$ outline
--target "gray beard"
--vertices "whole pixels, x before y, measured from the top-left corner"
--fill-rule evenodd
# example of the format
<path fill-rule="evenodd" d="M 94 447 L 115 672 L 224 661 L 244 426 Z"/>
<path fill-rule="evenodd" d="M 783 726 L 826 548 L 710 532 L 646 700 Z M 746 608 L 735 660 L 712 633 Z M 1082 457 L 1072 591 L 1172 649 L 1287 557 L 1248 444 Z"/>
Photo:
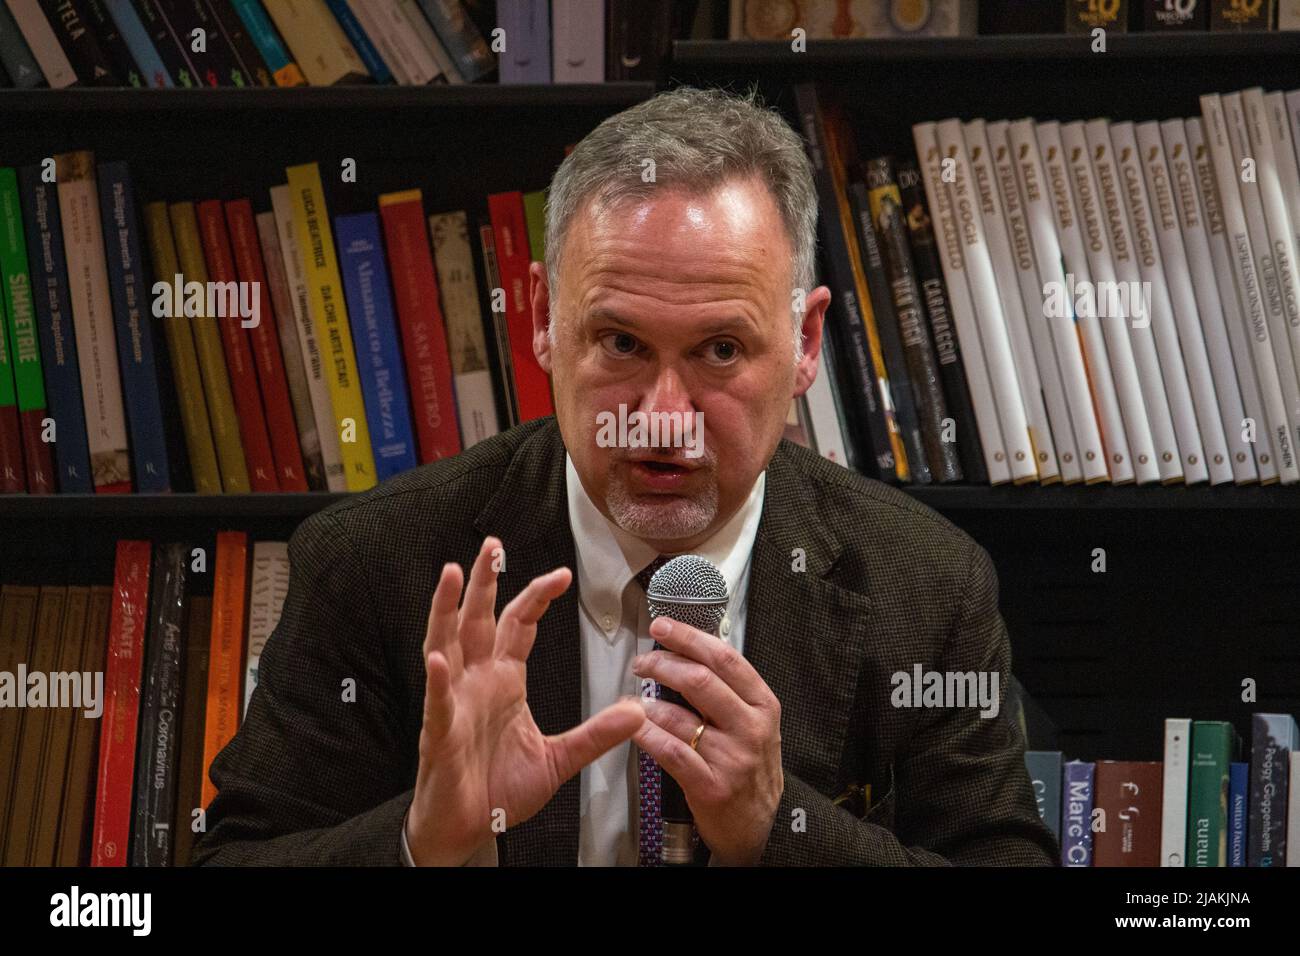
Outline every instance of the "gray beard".
<path fill-rule="evenodd" d="M 616 472 L 611 475 L 606 494 L 606 503 L 613 521 L 622 529 L 639 538 L 651 540 L 674 540 L 698 535 L 710 526 L 717 514 L 719 497 L 716 481 L 711 481 L 703 491 L 693 498 L 663 496 L 656 504 L 636 500 L 621 477 Z"/>

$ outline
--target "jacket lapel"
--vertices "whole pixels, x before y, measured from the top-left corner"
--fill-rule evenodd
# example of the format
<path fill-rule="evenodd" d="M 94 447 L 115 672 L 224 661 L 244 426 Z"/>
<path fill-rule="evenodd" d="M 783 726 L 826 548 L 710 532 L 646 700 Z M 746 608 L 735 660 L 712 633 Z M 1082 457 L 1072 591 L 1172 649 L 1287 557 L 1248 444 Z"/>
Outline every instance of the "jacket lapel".
<path fill-rule="evenodd" d="M 581 723 L 581 674 L 575 549 L 568 517 L 563 443 L 554 420 L 539 428 L 515 453 L 499 490 L 475 523 L 480 532 L 500 537 L 505 551 L 505 569 L 499 577 L 497 615 L 532 579 L 561 565 L 575 571 L 574 583 L 543 615 L 527 666 L 527 700 L 535 721 L 543 734 L 554 735 Z M 496 840 L 501 865 L 576 865 L 578 857 L 580 775 L 573 776 L 536 816 L 517 825 L 510 825 Z"/>

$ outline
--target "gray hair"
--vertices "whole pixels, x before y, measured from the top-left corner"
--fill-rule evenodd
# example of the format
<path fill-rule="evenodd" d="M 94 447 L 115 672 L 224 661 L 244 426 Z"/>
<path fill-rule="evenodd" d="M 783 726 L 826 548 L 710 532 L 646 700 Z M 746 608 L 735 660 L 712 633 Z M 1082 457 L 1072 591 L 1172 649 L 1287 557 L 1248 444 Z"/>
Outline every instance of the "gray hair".
<path fill-rule="evenodd" d="M 779 210 L 793 252 L 792 273 L 794 288 L 808 294 L 815 284 L 816 225 L 818 205 L 812 170 L 801 138 L 779 114 L 763 105 L 754 90 L 739 96 L 715 89 L 680 87 L 662 93 L 608 118 L 583 138 L 560 165 L 550 185 L 545 210 L 545 265 L 553 305 L 556 300 L 563 243 L 570 223 L 589 202 L 602 207 L 644 198 L 665 185 L 702 193 L 730 181 L 758 175 L 768 187 Z M 802 357 L 802 313 L 791 300 L 795 361 Z M 547 330 L 554 343 L 554 312 Z M 642 173 L 648 167 L 654 172 L 648 183 Z"/>

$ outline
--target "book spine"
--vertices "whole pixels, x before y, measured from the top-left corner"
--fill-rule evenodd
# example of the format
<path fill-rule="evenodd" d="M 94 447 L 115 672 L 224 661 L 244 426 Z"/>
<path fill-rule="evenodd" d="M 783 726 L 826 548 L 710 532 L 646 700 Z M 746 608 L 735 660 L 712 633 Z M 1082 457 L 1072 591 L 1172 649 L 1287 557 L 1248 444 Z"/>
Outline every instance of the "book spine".
<path fill-rule="evenodd" d="M 209 656 L 208 683 L 204 726 L 202 807 L 207 808 L 217 793 L 208 771 L 217 756 L 237 731 L 241 710 L 241 679 L 243 671 L 248 569 L 248 537 L 246 533 L 226 531 L 217 533 Z"/>
<path fill-rule="evenodd" d="M 551 0 L 552 47 L 551 56 L 554 83 L 600 83 L 605 81 L 605 5 L 584 0 Z"/>
<path fill-rule="evenodd" d="M 1250 448 L 1260 484 L 1272 484 L 1280 479 L 1270 431 L 1270 414 L 1255 370 L 1253 334 L 1248 339 L 1248 325 L 1234 274 L 1234 253 L 1230 247 L 1222 205 L 1216 180 L 1215 161 L 1206 139 L 1201 118 L 1195 117 L 1184 121 L 1189 145 L 1195 155 L 1199 195 L 1204 213 L 1206 240 L 1213 267 L 1214 278 L 1239 384 L 1246 418 L 1241 418 L 1237 436 Z M 1256 426 L 1263 431 L 1263 438 L 1257 441 Z"/>
<path fill-rule="evenodd" d="M 179 34 L 161 7 L 161 0 L 133 0 L 135 10 L 176 86 L 183 88 L 191 88 L 203 85 L 203 81 L 192 55 L 189 38 Z"/>
<path fill-rule="evenodd" d="M 1253 867 L 1276 867 L 1286 865 L 1288 786 L 1300 782 L 1288 779 L 1288 751 L 1298 746 L 1295 720 L 1290 715 L 1255 713 L 1252 717 L 1250 799 L 1248 831 L 1248 866 Z"/>
<path fill-rule="evenodd" d="M 46 400 L 26 244 L 23 233 L 16 172 L 9 166 L 0 169 L 0 270 L 4 283 L 3 297 L 7 322 L 8 351 L 13 373 L 27 488 L 29 493 L 46 494 L 54 493 L 56 476 L 50 443 L 45 440 Z"/>
<path fill-rule="evenodd" d="M 298 66 L 290 56 L 285 46 L 258 0 L 230 0 L 272 76 L 277 86 L 286 87 L 305 85 L 307 81 Z"/>
<path fill-rule="evenodd" d="M 94 156 L 86 152 L 62 154 L 56 157 L 56 173 L 72 312 L 75 325 L 85 407 L 92 472 L 97 493 L 123 493 L 132 490 L 126 428 L 118 364 L 115 352 L 111 300 L 94 174 Z"/>
<path fill-rule="evenodd" d="M 105 231 L 118 346 L 137 491 L 155 493 L 172 491 L 172 481 L 166 453 L 159 386 L 156 370 L 150 310 L 147 305 L 146 276 L 141 250 L 134 189 L 126 162 L 117 161 L 100 165 L 98 169 L 100 210 Z"/>
<path fill-rule="evenodd" d="M 255 217 L 261 252 L 260 261 L 264 268 L 283 360 L 283 367 L 295 422 L 306 482 L 311 491 L 326 490 L 325 468 L 321 453 L 321 443 L 312 404 L 312 398 L 284 265 L 274 212 L 257 213 Z M 282 484 L 286 480 L 282 471 Z"/>
<path fill-rule="evenodd" d="M 22 433 L 17 405 L 17 397 L 7 334 L 3 327 L 3 317 L 0 317 L 0 493 L 25 493 L 26 483 L 22 449 Z"/>
<path fill-rule="evenodd" d="M 495 57 L 472 20 L 465 14 L 461 4 L 450 0 L 420 0 L 420 6 L 442 44 L 454 61 L 457 70 L 466 82 L 472 83 L 484 79 L 496 69 Z"/>
<path fill-rule="evenodd" d="M 184 312 L 186 318 L 199 319 L 191 323 L 196 351 L 223 488 L 226 493 L 248 493 L 251 489 L 246 456 L 240 437 L 240 426 L 224 356 L 218 317 L 207 314 L 206 298 L 203 304 L 181 310 L 173 303 L 172 312 Z M 206 289 L 209 279 L 202 247 L 202 240 L 194 202 L 178 202 L 169 207 L 172 230 L 185 286 L 193 282 Z"/>
<path fill-rule="evenodd" d="M 851 460 L 856 460 L 856 454 L 849 451 L 850 431 L 845 416 L 846 412 L 839 398 L 837 387 L 832 385 L 836 373 L 829 336 L 824 335 L 818 358 L 818 369 L 815 378 L 804 396 L 810 437 L 817 452 L 832 462 L 848 467 Z"/>
<path fill-rule="evenodd" d="M 218 0 L 203 0 L 205 10 L 211 23 L 229 49 L 245 85 L 266 87 L 275 86 L 271 73 L 239 16 L 232 6 Z"/>
<path fill-rule="evenodd" d="M 95 36 L 104 50 L 117 73 L 130 87 L 141 88 L 148 85 L 148 74 L 141 69 L 115 20 L 109 13 L 107 0 L 77 0 L 85 21 L 91 25 Z"/>
<path fill-rule="evenodd" d="M 193 324 L 183 311 L 173 308 L 166 311 L 162 321 L 174 380 L 190 466 L 196 493 L 219 494 L 223 488 L 195 341 L 191 330 Z M 176 251 L 166 203 L 153 201 L 145 206 L 145 224 L 156 282 L 153 290 L 155 294 L 168 294 L 167 287 L 181 275 L 181 267 Z"/>
<path fill-rule="evenodd" d="M 395 82 L 393 75 L 363 27 L 351 10 L 345 0 L 325 0 L 328 7 L 377 84 L 390 84 Z"/>
<path fill-rule="evenodd" d="M 212 600 L 210 596 L 190 595 L 185 624 L 185 669 L 182 684 L 183 698 L 180 709 L 180 747 L 177 767 L 179 776 L 174 827 L 174 864 L 180 866 L 189 865 L 201 806 L 202 778 L 206 777 L 206 768 L 203 764 L 204 727 L 208 678 L 208 664 Z"/>
<path fill-rule="evenodd" d="M 251 580 L 249 591 L 248 638 L 245 658 L 244 693 L 241 714 L 245 714 L 258 680 L 260 657 L 267 641 L 280 619 L 289 584 L 289 560 L 287 542 L 259 541 L 253 545 Z"/>
<path fill-rule="evenodd" d="M 92 866 L 127 866 L 132 816 L 132 797 L 145 631 L 147 623 L 151 547 L 149 541 L 119 540 L 116 547 L 112 613 L 104 678 L 104 698 L 94 812 Z"/>
<path fill-rule="evenodd" d="M 488 202 L 506 307 L 506 318 L 521 421 L 525 422 L 554 413 L 549 378 L 533 354 L 531 311 L 528 297 L 530 256 L 521 192 L 489 194 Z"/>
<path fill-rule="evenodd" d="M 347 315 L 332 232 L 329 224 L 324 191 L 317 163 L 288 166 L 287 173 L 294 220 L 308 287 L 312 324 L 325 361 L 325 376 L 333 409 L 339 420 L 340 451 L 348 491 L 363 491 L 375 484 L 376 472 Z"/>
<path fill-rule="evenodd" d="M 1040 483 L 1051 484 L 1063 480 L 1060 457 L 1045 402 L 1044 375 L 1040 375 L 1039 362 L 1035 354 L 1011 249 L 1006 217 L 996 182 L 993 156 L 984 120 L 976 119 L 961 125 L 972 184 L 983 223 L 985 240 L 997 290 L 1002 306 L 1027 422 L 1033 440 L 1035 458 Z"/>
<path fill-rule="evenodd" d="M 1186 860 L 1188 867 L 1222 867 L 1227 865 L 1227 799 L 1229 791 L 1232 731 L 1228 724 L 1215 721 L 1194 721 L 1192 727 L 1192 742 L 1188 790 L 1188 815 Z"/>
<path fill-rule="evenodd" d="M 506 320 L 504 294 L 498 295 L 497 290 L 501 289 L 501 282 L 496 260 L 495 244 L 491 224 L 481 220 L 478 224 L 481 257 L 483 265 L 483 278 L 490 305 L 491 327 L 490 349 L 495 356 L 494 368 L 498 376 L 497 385 L 505 414 L 503 418 L 507 428 L 519 424 L 518 400 L 515 390 Z"/>
<path fill-rule="evenodd" d="M 157 0 L 178 36 L 189 46 L 189 53 L 205 86 L 213 87 L 226 86 L 243 87 L 249 85 L 249 80 L 240 68 L 233 50 L 226 42 L 210 15 L 204 0 Z"/>
<path fill-rule="evenodd" d="M 347 489 L 340 449 L 340 427 L 333 407 L 320 348 L 312 321 L 305 272 L 298 244 L 295 221 L 288 186 L 283 184 L 270 190 L 287 284 L 291 292 L 290 300 L 309 389 L 328 491 L 341 492 Z"/>
<path fill-rule="evenodd" d="M 218 314 L 206 317 L 217 326 L 225 358 L 226 369 L 248 481 L 253 492 L 279 491 L 276 469 L 249 343 L 243 327 L 241 294 L 220 201 L 215 199 L 199 202 L 195 208 L 207 273 L 207 280 L 228 292 L 218 306 Z"/>
<path fill-rule="evenodd" d="M 549 84 L 552 78 L 550 12 L 547 0 L 506 0 L 498 3 L 498 24 L 505 32 L 507 44 L 500 56 L 499 82 L 503 84 Z"/>
<path fill-rule="evenodd" d="M 1080 235 L 1091 280 L 1080 299 L 1078 283 L 1073 290 L 1085 321 L 1095 323 L 1107 347 L 1138 483 L 1157 481 L 1172 483 L 1184 477 L 1168 399 L 1164 389 L 1149 321 L 1138 317 L 1139 306 L 1106 293 L 1106 288 L 1116 289 L 1117 266 L 1114 249 L 1124 254 L 1120 264 L 1136 283 L 1138 275 L 1132 257 L 1133 244 L 1127 232 L 1118 178 L 1111 166 L 1091 155 L 1083 123 L 1053 124 L 1049 135 L 1060 148 L 1072 183 Z M 1143 233 L 1149 241 L 1149 231 L 1143 222 Z M 1146 328 L 1138 328 L 1140 321 L 1146 321 Z M 1113 235 L 1111 223 L 1119 223 Z M 1110 151 L 1098 155 L 1110 158 Z M 1117 244 L 1112 235 L 1121 236 Z"/>
<path fill-rule="evenodd" d="M 10 12 L 33 57 L 36 61 L 48 86 L 55 89 L 71 86 L 78 82 L 79 78 L 57 37 L 51 24 L 42 11 L 39 0 L 6 0 Z"/>
<path fill-rule="evenodd" d="M 87 85 L 101 87 L 123 85 L 123 78 L 118 75 L 109 56 L 91 29 L 90 24 L 84 15 L 84 5 L 73 0 L 39 0 L 39 4 L 54 31 L 55 36 L 81 82 Z"/>
<path fill-rule="evenodd" d="M 1165 720 L 1164 733 L 1162 796 L 1161 849 L 1160 862 L 1161 867 L 1181 867 L 1187 865 L 1185 854 L 1188 818 L 1188 787 L 1192 728 L 1190 718 L 1169 718 Z"/>
<path fill-rule="evenodd" d="M 142 77 L 142 85 L 159 88 L 168 88 L 174 85 L 173 79 L 152 38 L 129 0 L 102 0 L 121 36 Z"/>
<path fill-rule="evenodd" d="M 186 571 L 189 554 L 185 544 L 171 543 L 154 548 L 151 597 L 147 617 L 149 631 L 144 650 L 146 656 L 141 689 L 139 740 L 136 768 L 131 860 L 133 866 L 170 866 L 173 862 L 173 825 L 178 782 L 176 762 L 179 753 L 178 726 L 181 716 L 181 677 L 184 667 L 183 625 L 186 605 Z"/>
<path fill-rule="evenodd" d="M 310 85 L 325 86 L 366 80 L 370 76 L 364 63 L 326 7 L 320 0 L 263 0 L 263 5 L 293 54 Z"/>
<path fill-rule="evenodd" d="M 464 211 L 429 216 L 429 228 L 440 291 L 446 319 L 448 345 L 454 381 L 454 391 L 465 448 L 497 433 L 499 417 L 489 366 L 482 311 L 469 236 L 468 217 Z"/>
<path fill-rule="evenodd" d="M 277 482 L 280 491 L 304 491 L 308 490 L 280 347 L 277 340 L 277 322 L 259 246 L 259 240 L 251 203 L 247 198 L 224 202 L 225 219 L 229 231 L 235 268 L 240 282 L 248 286 L 258 303 L 256 324 L 247 330 L 248 339 L 264 409 Z"/>
<path fill-rule="evenodd" d="M 459 85 L 465 82 L 455 64 L 419 7 L 418 0 L 396 0 L 403 20 L 431 65 L 434 77 L 454 85 Z"/>
<path fill-rule="evenodd" d="M 0 667 L 8 674 L 14 674 L 19 665 L 31 660 L 33 638 L 39 600 L 39 587 L 4 583 L 0 588 Z M 7 843 L 10 826 L 20 827 L 21 821 L 10 823 L 12 802 L 17 797 L 15 784 L 20 757 L 19 744 L 25 710 L 13 707 L 0 708 L 0 859 Z"/>
<path fill-rule="evenodd" d="M 530 252 L 534 261 L 545 262 L 545 207 L 547 199 L 547 189 L 523 193 L 523 205 Z"/>
<path fill-rule="evenodd" d="M 418 190 L 382 194 L 378 200 L 404 355 L 421 464 L 457 454 L 462 447 L 455 415 L 451 363 L 432 256 L 425 228 L 422 198 Z"/>
<path fill-rule="evenodd" d="M 1017 484 L 1032 482 L 1038 478 L 1035 448 L 1040 439 L 1030 432 L 1004 313 L 1001 306 L 982 221 L 975 208 L 977 204 L 960 120 L 946 120 L 936 124 L 936 137 L 944 158 L 952 160 L 954 173 L 952 182 L 948 183 L 952 206 L 960 223 L 966 274 L 974 305 L 1012 479 Z"/>
<path fill-rule="evenodd" d="M 41 68 L 32 53 L 8 7 L 0 2 L 0 64 L 16 88 L 30 89 L 42 86 L 45 81 Z"/>
<path fill-rule="evenodd" d="M 1097 410 L 1111 481 L 1115 484 L 1130 483 L 1138 477 L 1127 431 L 1128 422 L 1122 411 L 1118 391 L 1097 318 L 1090 305 L 1083 316 L 1075 306 L 1077 284 L 1091 287 L 1091 275 L 1082 237 L 1082 230 L 1059 133 L 1059 126 L 1029 122 L 1025 126 L 1013 124 L 1013 136 L 1023 135 L 1035 144 L 1054 221 L 1065 274 L 1060 288 L 1065 302 L 1064 308 L 1044 307 L 1055 314 L 1066 311 L 1073 315 L 1089 375 L 1092 396 Z M 1141 475 L 1143 481 L 1158 477 L 1153 464 L 1148 463 Z"/>
<path fill-rule="evenodd" d="M 605 75 L 607 81 L 656 81 L 671 48 L 673 20 L 672 4 L 658 0 L 646 3 L 641 0 L 610 0 L 607 6 L 606 66 Z"/>
<path fill-rule="evenodd" d="M 1081 761 L 1068 761 L 1063 768 L 1061 865 L 1065 867 L 1088 867 L 1093 865 L 1093 846 L 1092 813 L 1094 802 L 1094 780 L 1095 764 Z"/>
<path fill-rule="evenodd" d="M 1246 831 L 1248 816 L 1248 786 L 1249 764 L 1234 761 L 1230 766 L 1229 796 L 1228 803 L 1228 832 L 1227 865 L 1231 867 L 1246 867 Z"/>
<path fill-rule="evenodd" d="M 927 200 L 937 226 L 938 250 L 950 307 L 972 400 L 981 447 L 990 484 L 997 485 L 1011 481 L 1011 475 L 974 308 L 967 279 L 964 253 L 951 197 L 942 179 L 942 157 L 936 134 L 935 124 L 927 122 L 912 126 L 913 137 Z"/>
<path fill-rule="evenodd" d="M 1192 438 L 1184 439 L 1184 430 L 1200 439 L 1211 484 L 1231 483 L 1233 474 L 1211 373 L 1209 357 L 1177 217 L 1173 179 L 1158 122 L 1151 121 L 1134 127 L 1151 206 L 1151 224 L 1159 247 L 1149 280 L 1154 288 L 1157 279 L 1163 275 L 1176 326 L 1170 327 L 1170 313 L 1152 315 L 1167 384 L 1172 395 L 1176 386 L 1179 393 L 1178 404 L 1174 406 L 1179 443 L 1189 481 L 1193 464 L 1187 450 Z M 1148 268 L 1143 246 L 1139 246 L 1139 262 L 1146 280 Z M 1176 374 L 1180 358 L 1185 366 L 1185 378 Z M 1190 384 L 1190 411 L 1185 386 Z M 1182 154 L 1174 159 L 1186 160 Z M 1129 189 L 1136 194 L 1137 186 Z"/>
<path fill-rule="evenodd" d="M 1245 415 L 1219 288 L 1207 238 L 1205 214 L 1198 196 L 1198 185 L 1201 166 L 1212 176 L 1203 139 L 1192 145 L 1184 119 L 1171 119 L 1160 124 L 1176 201 L 1174 207 L 1185 253 L 1187 272 L 1200 318 L 1212 382 L 1212 395 L 1217 401 L 1232 477 L 1239 484 L 1255 481 L 1258 477 L 1251 444 L 1242 438 L 1241 427 Z M 1244 340 L 1238 347 L 1245 350 Z"/>
<path fill-rule="evenodd" d="M 870 161 L 867 167 L 870 219 L 860 231 L 864 233 L 873 225 L 893 300 L 892 305 L 907 364 L 908 373 L 924 445 L 922 457 L 933 479 L 940 482 L 961 481 L 962 473 L 954 442 L 944 440 L 946 430 L 951 422 L 939 379 L 938 363 L 923 316 L 922 297 L 912 262 L 901 196 L 891 161 L 887 158 Z"/>
<path fill-rule="evenodd" d="M 400 85 L 422 85 L 432 80 L 432 72 L 423 75 L 413 61 L 409 47 L 415 41 L 409 37 L 410 43 L 405 42 L 401 34 L 409 33 L 409 24 L 391 0 L 383 0 L 377 3 L 370 0 L 346 0 L 347 9 L 373 46 L 377 57 L 382 60 L 391 75 L 392 81 Z M 430 56 L 430 72 L 434 69 Z"/>
<path fill-rule="evenodd" d="M 383 480 L 417 465 L 393 306 L 380 232 L 381 228 L 378 213 L 361 213 L 335 218 L 340 255 L 340 262 L 349 311 L 352 317 L 359 370 L 374 448 L 378 479 Z"/>
<path fill-rule="evenodd" d="M 1239 99 L 1211 94 L 1201 97 L 1205 137 L 1213 159 L 1221 209 L 1240 303 L 1254 351 L 1256 376 L 1264 404 L 1279 480 L 1286 485 L 1300 480 L 1300 464 L 1295 456 L 1300 418 L 1297 413 L 1298 394 L 1294 367 L 1280 308 L 1275 313 L 1266 300 L 1265 286 L 1275 284 L 1265 277 L 1259 247 L 1265 245 L 1257 185 L 1238 182 L 1238 172 L 1249 149 Z"/>

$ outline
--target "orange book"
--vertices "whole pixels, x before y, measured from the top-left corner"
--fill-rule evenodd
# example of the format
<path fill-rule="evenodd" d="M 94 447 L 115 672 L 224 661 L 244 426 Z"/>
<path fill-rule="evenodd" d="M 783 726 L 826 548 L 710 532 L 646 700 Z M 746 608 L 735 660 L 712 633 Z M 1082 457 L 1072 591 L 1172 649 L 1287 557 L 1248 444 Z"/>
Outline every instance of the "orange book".
<path fill-rule="evenodd" d="M 237 730 L 242 700 L 243 648 L 247 604 L 248 538 L 245 532 L 219 532 L 217 537 L 204 740 L 203 771 L 201 805 L 206 809 L 217 792 L 208 771 L 214 759 L 232 738 Z"/>

